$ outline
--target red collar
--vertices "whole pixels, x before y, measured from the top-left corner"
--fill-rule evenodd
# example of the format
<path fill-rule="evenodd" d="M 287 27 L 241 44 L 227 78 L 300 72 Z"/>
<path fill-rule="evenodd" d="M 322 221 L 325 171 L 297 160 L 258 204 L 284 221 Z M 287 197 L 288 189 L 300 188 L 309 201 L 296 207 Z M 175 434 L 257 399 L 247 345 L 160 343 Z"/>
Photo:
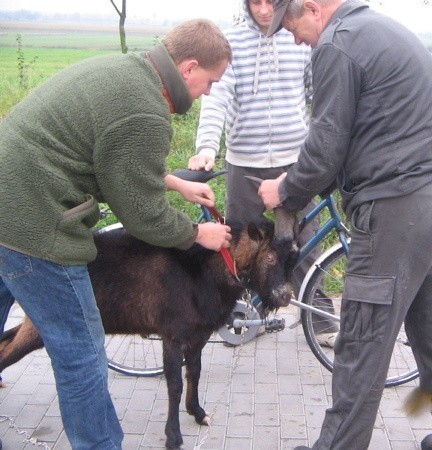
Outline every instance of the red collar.
<path fill-rule="evenodd" d="M 220 253 L 221 253 L 232 275 L 237 279 L 239 279 L 237 274 L 236 265 L 231 253 L 228 248 L 222 248 L 220 249 Z M 209 210 L 213 217 L 220 223 L 225 223 L 225 220 L 221 214 L 213 207 L 208 207 Z"/>

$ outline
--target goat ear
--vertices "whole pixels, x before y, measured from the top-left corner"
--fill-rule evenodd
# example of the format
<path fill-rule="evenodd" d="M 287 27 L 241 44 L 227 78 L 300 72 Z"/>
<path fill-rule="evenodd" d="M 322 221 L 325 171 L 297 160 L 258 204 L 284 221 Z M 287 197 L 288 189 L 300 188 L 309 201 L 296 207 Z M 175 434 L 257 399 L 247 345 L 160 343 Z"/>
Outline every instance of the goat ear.
<path fill-rule="evenodd" d="M 259 241 L 263 240 L 263 236 L 261 232 L 258 228 L 256 224 L 253 222 L 249 222 L 248 227 L 248 234 L 251 239 L 255 241 Z"/>

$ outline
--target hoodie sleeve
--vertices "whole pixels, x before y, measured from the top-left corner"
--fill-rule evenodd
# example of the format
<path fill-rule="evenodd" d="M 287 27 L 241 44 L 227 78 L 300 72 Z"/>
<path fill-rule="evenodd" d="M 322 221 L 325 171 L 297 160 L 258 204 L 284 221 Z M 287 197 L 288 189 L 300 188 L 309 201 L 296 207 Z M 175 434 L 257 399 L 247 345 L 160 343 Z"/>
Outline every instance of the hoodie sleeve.
<path fill-rule="evenodd" d="M 233 101 L 235 93 L 235 77 L 230 64 L 219 82 L 213 84 L 209 95 L 202 97 L 201 109 L 196 141 L 196 150 L 197 154 L 203 152 L 215 158 L 219 151 L 221 138 L 225 123 L 228 106 Z"/>

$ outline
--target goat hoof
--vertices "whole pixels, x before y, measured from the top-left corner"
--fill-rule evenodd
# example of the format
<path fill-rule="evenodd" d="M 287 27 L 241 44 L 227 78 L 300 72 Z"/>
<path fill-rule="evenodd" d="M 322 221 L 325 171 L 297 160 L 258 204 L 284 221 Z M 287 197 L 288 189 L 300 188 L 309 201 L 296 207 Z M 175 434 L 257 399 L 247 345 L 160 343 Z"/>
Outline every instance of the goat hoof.
<path fill-rule="evenodd" d="M 210 421 L 211 423 L 210 417 L 207 415 L 202 419 L 201 424 L 202 425 L 210 426 Z"/>

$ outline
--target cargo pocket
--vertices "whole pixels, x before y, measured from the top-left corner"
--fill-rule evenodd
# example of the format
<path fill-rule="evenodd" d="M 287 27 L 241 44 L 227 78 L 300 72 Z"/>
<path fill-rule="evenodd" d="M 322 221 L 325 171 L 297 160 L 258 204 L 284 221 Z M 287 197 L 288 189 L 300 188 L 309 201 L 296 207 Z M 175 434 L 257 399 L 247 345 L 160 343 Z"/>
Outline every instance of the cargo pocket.
<path fill-rule="evenodd" d="M 342 305 L 341 324 L 340 332 L 347 339 L 355 341 L 371 341 L 382 342 L 393 299 L 396 277 L 390 276 L 383 276 L 379 277 L 371 276 L 361 276 L 348 273 L 345 278 L 344 301 Z"/>

